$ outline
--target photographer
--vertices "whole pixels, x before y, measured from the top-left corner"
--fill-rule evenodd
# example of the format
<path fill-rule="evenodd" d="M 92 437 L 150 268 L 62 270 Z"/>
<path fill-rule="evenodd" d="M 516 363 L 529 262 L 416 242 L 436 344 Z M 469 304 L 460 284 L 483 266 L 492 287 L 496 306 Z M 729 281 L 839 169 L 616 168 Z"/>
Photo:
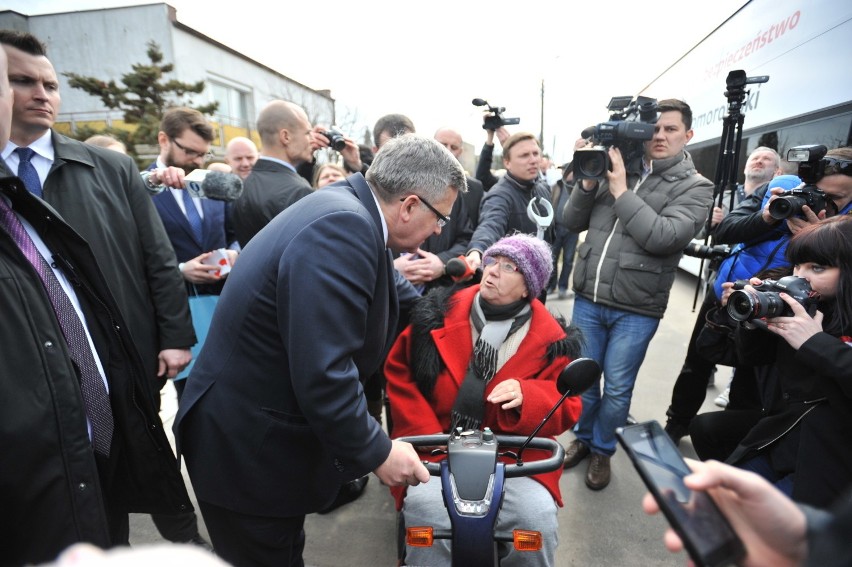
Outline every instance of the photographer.
<path fill-rule="evenodd" d="M 804 279 L 818 296 L 817 310 L 811 315 L 804 305 L 786 293 L 779 294 L 793 315 L 766 318 L 764 324 L 745 324 L 736 331 L 737 357 L 743 363 L 773 366 L 777 377 L 781 403 L 753 426 L 727 461 L 761 475 L 797 501 L 820 507 L 830 505 L 852 482 L 852 454 L 847 445 L 852 432 L 852 385 L 849 381 L 849 370 L 852 360 L 851 342 L 852 326 L 852 219 L 844 215 L 824 220 L 803 229 L 792 238 L 787 247 L 787 258 L 794 265 L 793 274 Z M 743 291 L 753 294 L 763 281 L 753 277 Z M 727 301 L 735 284 L 724 283 L 722 303 Z M 852 176 L 840 175 L 846 179 L 834 180 L 852 190 Z M 770 300 L 765 296 L 754 301 L 762 302 Z"/>
<path fill-rule="evenodd" d="M 716 235 L 725 242 L 734 242 L 737 237 L 742 239 L 720 266 L 714 289 L 715 297 L 721 297 L 724 283 L 748 278 L 768 270 L 789 267 L 784 251 L 793 233 L 827 215 L 827 210 L 816 215 L 805 204 L 800 217 L 777 220 L 770 215 L 769 206 L 797 184 L 798 177 L 783 175 L 773 179 L 767 187 L 759 189 L 726 217 L 719 226 Z M 699 458 L 726 459 L 742 437 L 764 413 L 771 410 L 776 401 L 774 369 L 758 368 L 732 360 L 737 364 L 731 384 L 730 411 L 724 413 L 712 412 L 694 418 L 688 430 Z M 831 208 L 837 207 L 839 215 L 852 211 L 852 189 L 848 176 L 834 172 L 833 166 L 827 166 L 824 175 L 815 183 L 832 201 Z M 848 161 L 852 156 L 852 148 L 838 148 L 827 152 L 825 159 L 817 160 L 812 164 Z M 806 163 L 801 175 L 806 176 L 810 166 Z M 711 312 L 707 319 L 722 322 Z M 707 346 L 699 346 L 698 351 L 706 350 Z"/>
<path fill-rule="evenodd" d="M 704 326 L 706 314 L 718 304 L 718 296 L 708 290 L 697 316 L 688 347 L 686 357 L 673 387 L 671 403 L 666 412 L 667 418 L 665 430 L 677 445 L 681 438 L 688 435 L 690 423 L 700 409 L 713 376 L 715 364 L 700 355 L 696 349 L 696 339 Z M 737 186 L 734 194 L 737 212 L 754 193 L 764 194 L 768 183 L 781 173 L 781 158 L 775 150 L 765 147 L 757 147 L 749 156 L 744 169 L 744 184 Z M 723 207 L 714 206 L 710 225 L 714 244 L 735 244 L 743 240 L 728 241 L 719 239 L 714 232 L 728 215 L 729 194 L 723 197 Z M 787 176 L 790 182 L 796 180 L 795 186 L 799 184 L 798 178 Z M 717 270 L 711 270 L 711 278 L 716 276 Z M 752 271 L 742 277 L 748 277 L 757 272 Z M 717 266 L 719 259 L 714 259 Z"/>
<path fill-rule="evenodd" d="M 574 302 L 573 321 L 587 337 L 583 355 L 595 359 L 604 369 L 604 387 L 594 386 L 583 395 L 583 411 L 575 432 L 577 437 L 566 450 L 566 468 L 577 466 L 588 454 L 592 456 L 585 480 L 589 488 L 600 491 L 610 482 L 610 458 L 616 447 L 615 429 L 627 421 L 633 387 L 648 346 L 664 313 L 682 251 L 703 225 L 712 205 L 713 184 L 696 172 L 691 158 L 684 148 L 693 135 L 691 108 L 681 100 L 660 100 L 653 138 L 644 144 L 644 158 L 631 162 L 629 172 L 618 147 L 610 147 L 608 154 L 613 166 L 602 183 L 584 178 L 575 188 L 563 213 L 567 228 L 576 232 L 589 231 L 579 248 L 574 270 Z"/>

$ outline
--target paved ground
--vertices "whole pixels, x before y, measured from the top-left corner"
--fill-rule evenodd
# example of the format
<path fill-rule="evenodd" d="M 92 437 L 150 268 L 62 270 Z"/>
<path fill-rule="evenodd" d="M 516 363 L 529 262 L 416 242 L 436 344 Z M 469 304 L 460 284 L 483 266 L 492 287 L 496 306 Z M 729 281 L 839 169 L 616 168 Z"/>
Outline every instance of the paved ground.
<path fill-rule="evenodd" d="M 561 485 L 565 506 L 559 513 L 560 530 L 557 564 L 561 566 L 682 566 L 687 559 L 682 555 L 670 555 L 661 545 L 665 519 L 648 517 L 641 512 L 640 501 L 645 491 L 641 481 L 622 451 L 613 457 L 613 478 L 610 486 L 600 492 L 592 492 L 584 486 L 585 463 L 563 474 Z M 307 544 L 305 559 L 308 564 L 319 567 L 395 565 L 396 515 L 388 491 L 372 477 L 361 499 L 326 516 L 310 515 L 306 521 Z M 653 419 L 664 421 L 673 382 L 681 365 L 695 316 L 691 309 L 696 279 L 681 272 L 675 282 L 668 310 L 652 343 L 639 377 L 630 413 L 639 421 Z M 134 545 L 162 541 L 147 515 L 134 515 L 131 520 L 131 540 Z M 717 410 L 712 399 L 725 387 L 730 373 L 722 367 L 716 378 L 716 386 L 709 388 L 703 411 Z M 170 385 L 164 394 L 163 418 L 169 431 L 175 409 L 174 392 Z M 571 317 L 572 300 L 550 300 L 548 306 Z M 681 451 L 688 456 L 695 456 L 688 438 L 681 443 Z M 561 439 L 565 444 L 571 440 L 571 434 L 567 432 Z M 202 522 L 202 535 L 207 534 Z"/>

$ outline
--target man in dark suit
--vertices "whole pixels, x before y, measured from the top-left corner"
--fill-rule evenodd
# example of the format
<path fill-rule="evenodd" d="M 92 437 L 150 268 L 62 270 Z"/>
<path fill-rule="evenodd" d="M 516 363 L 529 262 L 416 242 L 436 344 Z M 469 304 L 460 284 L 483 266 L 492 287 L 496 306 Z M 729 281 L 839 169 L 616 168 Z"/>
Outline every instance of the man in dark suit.
<path fill-rule="evenodd" d="M 51 129 L 59 110 L 60 99 L 58 79 L 43 44 L 31 34 L 1 30 L 0 41 L 9 59 L 9 80 L 15 94 L 11 138 L 2 154 L 11 173 L 20 176 L 21 151 L 31 150 L 26 160 L 37 177 L 40 196 L 58 211 L 67 223 L 89 242 L 143 359 L 150 381 L 150 394 L 159 405 L 159 392 L 168 377 L 174 377 L 191 359 L 190 348 L 195 342 L 184 285 L 177 268 L 173 250 L 133 160 L 114 151 L 87 145 L 64 136 Z"/>
<path fill-rule="evenodd" d="M 398 307 L 391 259 L 387 247 L 412 251 L 430 234 L 439 233 L 458 193 L 465 188 L 464 172 L 453 156 L 434 141 L 410 134 L 388 142 L 371 166 L 365 179 L 360 173 L 306 197 L 273 219 L 245 248 L 224 289 L 207 340 L 190 377 L 176 419 L 175 429 L 210 536 L 219 556 L 235 565 L 302 565 L 304 516 L 330 505 L 342 484 L 372 471 L 387 485 L 417 484 L 430 478 L 411 445 L 390 440 L 367 411 L 361 380 L 371 374 L 383 360 L 395 332 Z"/>
<path fill-rule="evenodd" d="M 112 150 L 87 145 L 56 133 L 51 128 L 59 110 L 60 98 L 56 74 L 40 41 L 30 34 L 2 30 L 0 40 L 9 60 L 9 80 L 15 93 L 11 139 L 2 153 L 10 172 L 25 180 L 28 189 L 55 208 L 66 222 L 89 243 L 146 369 L 142 384 L 154 407 L 159 409 L 161 389 L 166 379 L 175 377 L 191 360 L 190 348 L 196 341 L 190 317 L 185 287 L 178 271 L 173 249 L 133 160 Z M 195 515 L 186 511 L 187 530 L 169 536 L 178 541 L 191 541 L 198 536 Z M 114 521 L 127 523 L 127 515 Z"/>
<path fill-rule="evenodd" d="M 213 129 L 201 113 L 189 108 L 172 108 L 164 114 L 158 135 L 160 154 L 149 170 L 157 169 L 160 175 L 172 175 L 176 181 L 170 187 L 152 198 L 174 249 L 182 276 L 190 284 L 194 285 L 194 293 L 219 295 L 225 280 L 216 274 L 220 266 L 202 263 L 217 250 L 227 248 L 229 263 L 233 264 L 238 254 L 236 240 L 229 219 L 230 213 L 228 205 L 222 201 L 193 197 L 184 190 L 183 177 L 198 168 L 202 167 L 214 136 Z"/>
<path fill-rule="evenodd" d="M 127 512 L 176 512 L 192 508 L 164 430 L 145 390 L 146 376 L 137 350 L 88 244 L 60 218 L 55 210 L 31 194 L 22 179 L 11 177 L 0 159 L 0 361 L 0 454 L 7 466 L 0 467 L 0 550 L 0 566 L 51 562 L 66 546 L 83 541 L 106 547 L 128 542 Z M 8 81 L 5 50 L 0 49 L 0 151 L 8 141 L 12 114 L 12 96 Z"/>
<path fill-rule="evenodd" d="M 258 133 L 262 141 L 262 152 L 250 175 L 245 179 L 243 195 L 234 203 L 234 224 L 239 245 L 244 246 L 279 213 L 312 192 L 311 184 L 296 172 L 301 164 L 312 160 L 314 151 L 321 146 L 318 137 L 315 141 L 312 127 L 304 110 L 297 105 L 286 101 L 277 100 L 271 102 L 260 112 L 257 122 Z"/>

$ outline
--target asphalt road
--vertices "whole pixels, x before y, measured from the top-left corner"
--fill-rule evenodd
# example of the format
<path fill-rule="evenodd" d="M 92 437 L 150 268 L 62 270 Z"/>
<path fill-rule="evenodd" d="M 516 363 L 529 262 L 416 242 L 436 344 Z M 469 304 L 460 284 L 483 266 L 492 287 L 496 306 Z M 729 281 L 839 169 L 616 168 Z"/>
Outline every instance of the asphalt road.
<path fill-rule="evenodd" d="M 563 474 L 561 488 L 565 505 L 559 512 L 559 544 L 556 564 L 562 566 L 683 566 L 687 560 L 684 554 L 672 555 L 662 546 L 662 535 L 666 523 L 662 517 L 648 517 L 641 511 L 640 502 L 646 489 L 623 452 L 618 450 L 612 461 L 612 483 L 600 492 L 592 492 L 584 485 L 585 463 Z M 327 515 L 309 515 L 306 521 L 307 540 L 305 558 L 307 564 L 319 567 L 396 565 L 396 513 L 388 491 L 373 476 L 360 499 Z M 672 385 L 682 363 L 695 315 L 691 310 L 696 278 L 681 271 L 676 280 L 667 312 L 651 345 L 637 381 L 630 414 L 639 421 L 654 419 L 664 422 Z M 147 516 L 134 514 L 131 518 L 131 543 L 137 545 L 163 541 Z M 725 386 L 730 375 L 729 369 L 720 367 L 715 386 L 709 388 L 703 411 L 714 411 L 713 399 Z M 176 405 L 173 389 L 169 383 L 163 397 L 163 420 L 169 432 Z M 548 300 L 549 307 L 570 317 L 573 300 Z M 689 438 L 680 443 L 683 455 L 695 457 Z M 573 438 L 570 432 L 559 438 L 565 445 Z M 206 538 L 206 531 L 201 520 L 201 532 Z"/>

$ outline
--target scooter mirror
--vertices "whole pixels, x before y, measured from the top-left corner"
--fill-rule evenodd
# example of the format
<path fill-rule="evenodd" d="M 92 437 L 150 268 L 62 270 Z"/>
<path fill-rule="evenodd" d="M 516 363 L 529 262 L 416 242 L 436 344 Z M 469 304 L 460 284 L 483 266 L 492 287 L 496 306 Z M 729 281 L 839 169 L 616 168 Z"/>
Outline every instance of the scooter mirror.
<path fill-rule="evenodd" d="M 578 358 L 567 365 L 560 374 L 557 380 L 557 389 L 560 394 L 571 396 L 577 396 L 583 393 L 597 381 L 601 374 L 601 369 L 598 363 L 594 360 L 590 358 Z"/>

